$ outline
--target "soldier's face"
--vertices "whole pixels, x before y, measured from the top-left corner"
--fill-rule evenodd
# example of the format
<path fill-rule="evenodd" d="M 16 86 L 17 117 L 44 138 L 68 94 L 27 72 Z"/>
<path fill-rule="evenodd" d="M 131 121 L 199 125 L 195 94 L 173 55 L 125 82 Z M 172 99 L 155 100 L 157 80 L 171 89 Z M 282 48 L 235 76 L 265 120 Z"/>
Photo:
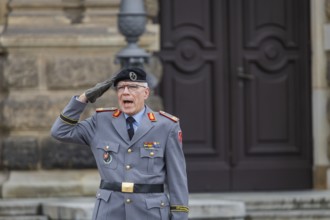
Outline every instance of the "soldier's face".
<path fill-rule="evenodd" d="M 145 100 L 149 97 L 150 90 L 149 89 L 145 83 L 129 82 L 122 81 L 117 84 L 117 92 L 118 100 L 121 111 L 129 115 L 133 115 L 137 113 L 142 110 L 145 104 Z"/>

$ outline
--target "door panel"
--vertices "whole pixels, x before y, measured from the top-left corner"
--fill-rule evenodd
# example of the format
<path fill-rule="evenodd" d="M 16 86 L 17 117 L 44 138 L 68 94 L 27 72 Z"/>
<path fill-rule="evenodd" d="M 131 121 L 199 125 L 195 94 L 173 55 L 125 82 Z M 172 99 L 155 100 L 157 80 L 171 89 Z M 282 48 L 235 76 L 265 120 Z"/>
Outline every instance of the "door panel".
<path fill-rule="evenodd" d="M 167 111 L 179 116 L 183 133 L 184 149 L 186 156 L 190 191 L 214 191 L 280 189 L 291 189 L 310 188 L 312 178 L 310 104 L 309 35 L 309 0 L 160 0 L 161 48 L 159 55 L 163 62 L 164 73 L 160 90 Z"/>
<path fill-rule="evenodd" d="M 184 148 L 188 166 L 189 187 L 191 191 L 213 191 L 229 189 L 229 169 L 227 148 L 229 139 L 228 118 L 228 80 L 226 66 L 227 41 L 226 36 L 227 23 L 223 18 L 227 8 L 226 1 L 222 0 L 213 1 L 209 0 L 169 0 L 159 2 L 162 12 L 160 17 L 162 28 L 162 43 L 160 56 L 164 63 L 164 73 L 162 83 L 162 94 L 166 110 L 178 116 L 183 130 Z M 189 4 L 189 10 L 186 9 Z"/>
<path fill-rule="evenodd" d="M 230 2 L 231 17 L 235 17 L 231 22 L 231 35 L 238 37 L 231 47 L 235 51 L 231 60 L 232 69 L 240 68 L 232 78 L 233 100 L 235 112 L 233 116 L 233 134 L 238 134 L 233 142 L 234 165 L 232 169 L 232 190 L 265 189 L 294 189 L 311 187 L 312 174 L 310 128 L 310 87 L 308 51 L 309 34 L 308 23 L 308 1 L 292 0 L 236 0 Z M 242 74 L 250 78 L 240 77 Z"/>

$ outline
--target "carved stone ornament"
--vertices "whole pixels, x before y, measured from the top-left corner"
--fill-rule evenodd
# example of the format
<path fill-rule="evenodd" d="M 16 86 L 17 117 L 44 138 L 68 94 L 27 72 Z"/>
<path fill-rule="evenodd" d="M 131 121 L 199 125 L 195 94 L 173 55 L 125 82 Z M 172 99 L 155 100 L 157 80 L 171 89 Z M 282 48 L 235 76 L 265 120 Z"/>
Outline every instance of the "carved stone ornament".
<path fill-rule="evenodd" d="M 7 6 L 8 2 L 5 0 L 0 0 L 0 34 L 3 30 L 3 27 L 2 27 L 5 23 L 6 25 L 7 20 L 6 22 L 7 17 L 6 14 L 8 13 L 7 9 L 8 11 Z"/>
<path fill-rule="evenodd" d="M 84 4 L 85 0 L 69 0 L 71 1 L 67 1 L 72 4 L 71 5 L 70 7 L 64 7 L 63 10 L 66 17 L 70 20 L 72 24 L 78 24 L 82 22 L 84 18 L 85 8 Z"/>
<path fill-rule="evenodd" d="M 158 1 L 154 0 L 144 0 L 146 11 L 148 16 L 151 17 L 156 17 L 158 15 L 159 5 Z"/>
<path fill-rule="evenodd" d="M 326 14 L 329 21 L 330 19 L 330 0 L 325 0 L 325 6 Z"/>

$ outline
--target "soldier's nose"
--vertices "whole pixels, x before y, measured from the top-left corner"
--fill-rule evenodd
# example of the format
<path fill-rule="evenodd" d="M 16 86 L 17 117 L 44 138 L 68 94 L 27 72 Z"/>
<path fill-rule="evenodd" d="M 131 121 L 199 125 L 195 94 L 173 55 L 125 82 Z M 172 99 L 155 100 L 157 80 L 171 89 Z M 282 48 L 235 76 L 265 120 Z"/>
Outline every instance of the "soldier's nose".
<path fill-rule="evenodd" d="M 127 93 L 125 94 L 130 93 L 128 87 L 129 86 L 125 86 L 123 93 Z"/>

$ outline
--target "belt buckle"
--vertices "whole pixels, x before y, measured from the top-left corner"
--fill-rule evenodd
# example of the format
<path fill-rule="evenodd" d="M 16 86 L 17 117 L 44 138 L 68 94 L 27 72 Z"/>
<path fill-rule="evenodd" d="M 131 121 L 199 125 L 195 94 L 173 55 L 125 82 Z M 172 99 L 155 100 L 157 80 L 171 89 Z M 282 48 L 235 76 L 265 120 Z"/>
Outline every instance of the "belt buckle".
<path fill-rule="evenodd" d="M 121 188 L 121 192 L 129 193 L 133 193 L 134 191 L 134 183 L 128 182 L 122 182 Z"/>

